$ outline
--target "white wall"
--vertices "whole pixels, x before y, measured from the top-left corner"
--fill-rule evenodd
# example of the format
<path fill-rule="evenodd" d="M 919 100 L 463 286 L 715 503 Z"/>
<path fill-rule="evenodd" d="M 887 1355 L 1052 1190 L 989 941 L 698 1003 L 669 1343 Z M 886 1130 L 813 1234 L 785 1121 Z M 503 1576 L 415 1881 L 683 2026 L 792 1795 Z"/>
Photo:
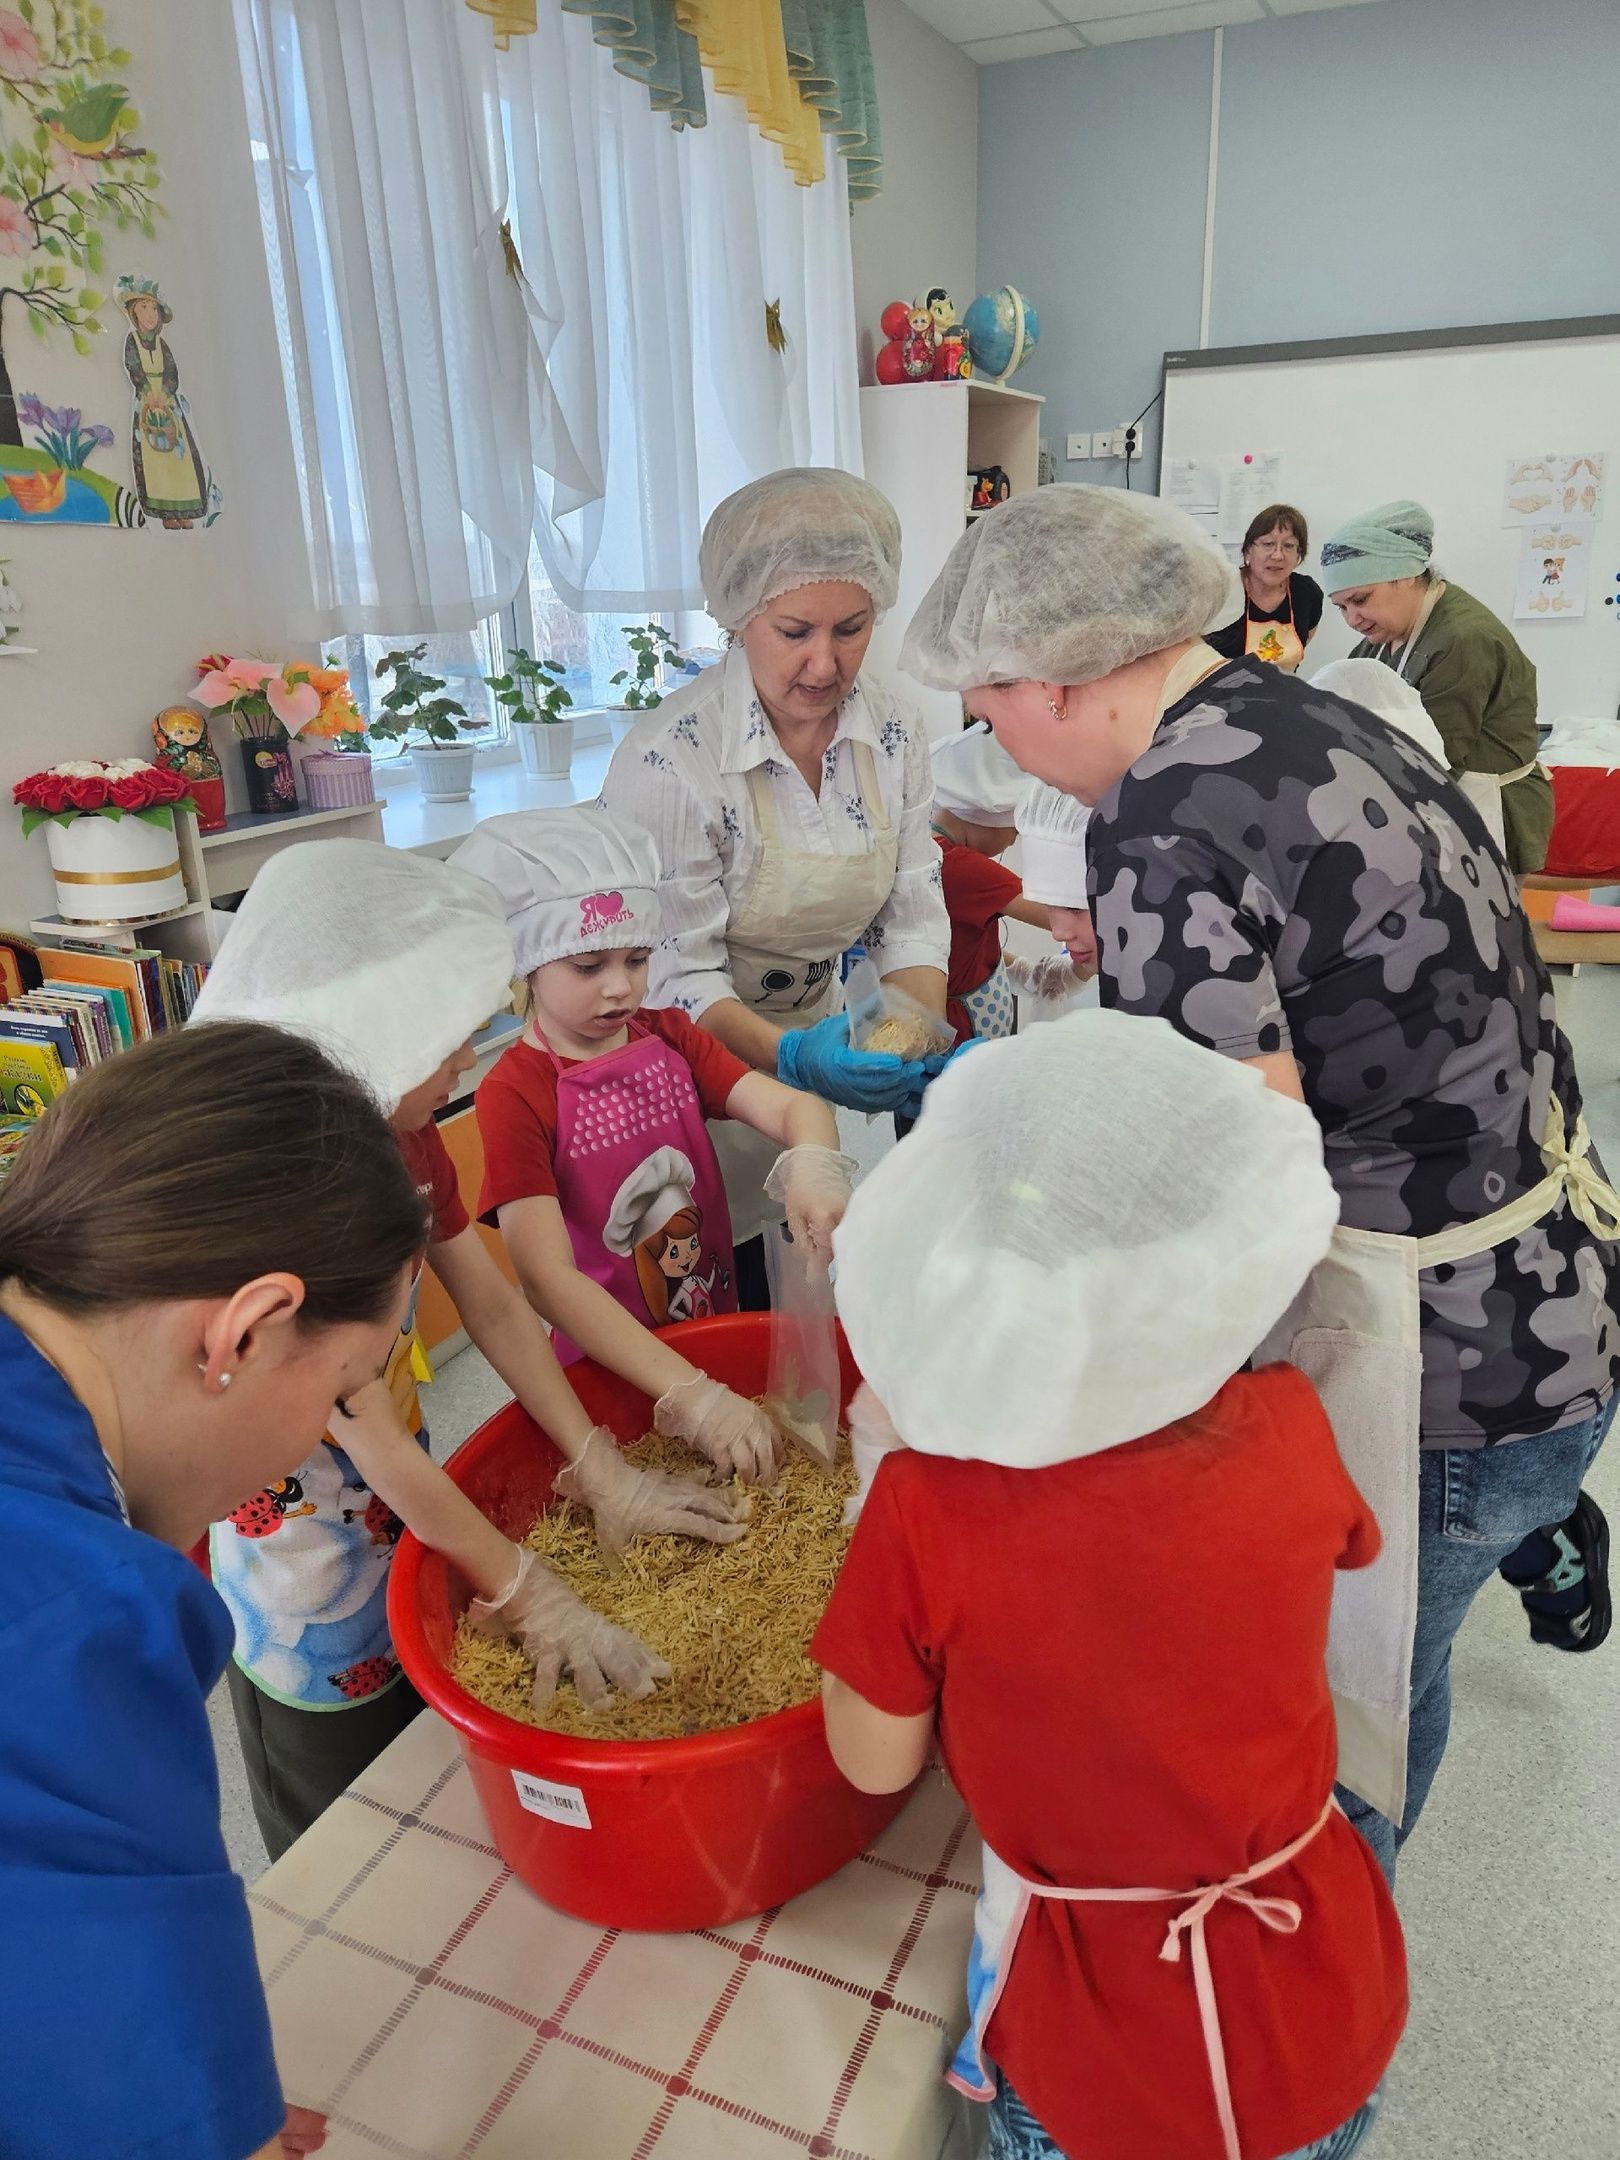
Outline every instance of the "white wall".
<path fill-rule="evenodd" d="M 962 311 L 976 294 L 976 262 L 979 69 L 899 0 L 867 0 L 866 9 L 883 135 L 884 167 L 882 192 L 873 200 L 853 206 L 851 232 L 863 383 L 872 383 L 872 354 L 881 340 L 878 324 L 883 308 L 893 299 L 918 297 L 936 284 L 946 287 Z"/>
<path fill-rule="evenodd" d="M 186 695 L 197 658 L 213 648 L 283 654 L 289 580 L 306 576 L 274 328 L 261 247 L 231 13 L 226 0 L 108 0 L 109 32 L 132 51 L 128 85 L 164 177 L 156 239 L 109 234 L 105 288 L 123 271 L 156 276 L 175 313 L 169 334 L 200 446 L 224 493 L 223 516 L 204 532 L 0 525 L 0 555 L 24 602 L 21 641 L 39 656 L 0 658 L 0 925 L 15 929 L 55 906 L 43 834 L 23 843 L 8 798 L 15 778 L 65 757 L 149 753 L 151 716 Z M 40 345 L 25 328 L 7 335 L 16 386 L 110 423 L 116 439 L 94 467 L 129 484 L 129 386 L 122 367 L 125 319 L 109 304 L 91 358 L 79 361 L 64 343 Z M 241 782 L 233 740 L 217 721 L 215 737 L 237 803 Z"/>

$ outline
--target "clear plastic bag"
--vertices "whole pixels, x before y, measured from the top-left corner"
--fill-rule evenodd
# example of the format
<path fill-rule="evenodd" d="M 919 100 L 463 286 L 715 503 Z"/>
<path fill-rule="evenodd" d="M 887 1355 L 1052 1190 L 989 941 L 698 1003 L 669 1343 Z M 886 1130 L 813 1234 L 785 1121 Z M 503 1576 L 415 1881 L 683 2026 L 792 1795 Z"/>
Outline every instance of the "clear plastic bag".
<path fill-rule="evenodd" d="M 764 1251 L 772 1305 L 770 1343 L 764 1409 L 788 1440 L 821 1467 L 831 1469 L 837 1457 L 841 1382 L 833 1291 L 828 1267 L 813 1259 L 794 1239 L 785 1222 L 764 1226 Z"/>
<path fill-rule="evenodd" d="M 869 958 L 854 965 L 846 982 L 846 1006 L 849 1017 L 849 1041 L 858 1050 L 895 1055 L 910 1063 L 954 1048 L 955 1030 L 905 992 L 883 982 Z"/>

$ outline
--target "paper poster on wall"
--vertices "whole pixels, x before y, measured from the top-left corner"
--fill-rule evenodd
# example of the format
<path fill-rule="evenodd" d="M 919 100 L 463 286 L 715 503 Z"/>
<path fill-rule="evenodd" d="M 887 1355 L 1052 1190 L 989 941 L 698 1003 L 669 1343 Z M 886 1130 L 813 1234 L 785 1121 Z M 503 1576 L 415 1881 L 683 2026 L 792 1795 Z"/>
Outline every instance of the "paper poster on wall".
<path fill-rule="evenodd" d="M 153 278 L 124 275 L 117 280 L 116 298 L 130 325 L 123 347 L 123 365 L 134 395 L 129 439 L 135 488 L 148 521 L 173 530 L 213 522 L 221 508 L 221 492 L 205 465 L 192 425 L 190 403 L 181 390 L 179 366 L 166 333 L 174 312 Z"/>
<path fill-rule="evenodd" d="M 1605 454 L 1600 452 L 1525 455 L 1508 461 L 1504 486 L 1502 524 L 1507 527 L 1532 525 L 1552 519 L 1596 521 L 1602 514 Z"/>
<path fill-rule="evenodd" d="M 1283 458 L 1280 452 L 1243 452 L 1222 460 L 1216 536 L 1227 545 L 1239 545 L 1256 512 L 1280 498 Z"/>
<path fill-rule="evenodd" d="M 1217 464 L 1191 459 L 1172 459 L 1166 465 L 1164 495 L 1168 501 L 1189 516 L 1212 537 L 1216 536 L 1219 520 L 1221 474 Z"/>
<path fill-rule="evenodd" d="M 1527 528 L 1523 536 L 1515 605 L 1515 619 L 1532 621 L 1577 620 L 1585 615 L 1592 536 L 1590 525 L 1573 520 L 1564 523 Z"/>
<path fill-rule="evenodd" d="M 103 10 L 91 0 L 55 0 L 51 7 L 0 8 L 0 325 L 0 521 L 130 526 L 145 521 L 135 493 L 102 470 L 115 439 L 106 419 L 85 416 L 93 400 L 64 386 L 62 361 L 91 356 L 106 297 L 101 268 L 108 234 L 136 230 L 151 238 L 160 176 L 128 88 L 132 56 L 105 35 Z"/>

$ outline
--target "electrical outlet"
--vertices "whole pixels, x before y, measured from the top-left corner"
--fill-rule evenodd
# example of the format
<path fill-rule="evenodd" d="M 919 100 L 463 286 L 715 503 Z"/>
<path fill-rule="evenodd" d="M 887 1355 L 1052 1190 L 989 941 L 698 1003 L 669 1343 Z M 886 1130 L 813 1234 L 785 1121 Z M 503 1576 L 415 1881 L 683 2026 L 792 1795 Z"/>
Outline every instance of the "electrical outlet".
<path fill-rule="evenodd" d="M 1066 456 L 1068 461 L 1073 462 L 1088 460 L 1092 457 L 1092 439 L 1089 433 L 1072 433 L 1067 436 L 1066 447 Z"/>
<path fill-rule="evenodd" d="M 1140 458 L 1142 445 L 1142 430 L 1139 424 L 1127 423 L 1116 432 L 1120 443 L 1119 455 L 1129 460 Z"/>
<path fill-rule="evenodd" d="M 1124 454 L 1124 436 L 1122 431 L 1104 431 L 1094 436 L 1094 455 L 1110 459 L 1121 458 Z"/>

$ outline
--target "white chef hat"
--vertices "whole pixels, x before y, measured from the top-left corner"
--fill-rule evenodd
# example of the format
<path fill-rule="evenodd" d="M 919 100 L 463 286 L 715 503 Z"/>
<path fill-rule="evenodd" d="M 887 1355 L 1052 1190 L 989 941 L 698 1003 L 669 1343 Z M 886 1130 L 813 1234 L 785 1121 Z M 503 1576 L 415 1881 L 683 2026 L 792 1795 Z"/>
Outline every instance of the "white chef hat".
<path fill-rule="evenodd" d="M 694 1168 L 687 1154 L 671 1145 L 656 1149 L 620 1186 L 604 1227 L 603 1241 L 609 1251 L 627 1257 L 643 1242 L 657 1234 L 674 1216 L 693 1205 Z"/>
<path fill-rule="evenodd" d="M 1085 838 L 1091 811 L 1065 792 L 1039 781 L 1027 781 L 1014 816 L 1020 839 L 1021 880 L 1026 898 L 1050 906 L 1081 908 L 1088 906 Z"/>
<path fill-rule="evenodd" d="M 1238 1371 L 1284 1314 L 1327 1249 L 1339 1211 L 1316 1120 L 1303 1104 L 1268 1088 L 1255 1069 L 1194 1044 L 1160 1020 L 1090 1009 L 984 1047 L 952 1066 L 931 1088 L 916 1132 L 867 1174 L 834 1237 L 837 1303 L 854 1359 L 908 1446 L 923 1452 L 1035 1468 L 1121 1445 L 1196 1413 Z"/>
<path fill-rule="evenodd" d="M 931 746 L 935 806 L 968 822 L 993 827 L 1011 825 L 1019 798 L 1028 785 L 1028 778 L 982 721 L 949 736 Z"/>
<path fill-rule="evenodd" d="M 479 823 L 450 859 L 455 866 L 484 880 L 495 889 L 515 941 L 517 971 L 525 976 L 550 961 L 597 951 L 651 947 L 657 939 L 660 916 L 656 888 L 660 872 L 655 844 L 644 831 L 593 804 L 501 814 Z"/>
<path fill-rule="evenodd" d="M 259 870 L 233 919 L 195 1003 L 191 1023 L 255 1019 L 310 1039 L 363 1079 L 388 1113 L 508 1001 L 513 967 L 512 937 L 487 886 L 440 861 L 373 842 L 311 839 L 277 852 Z"/>
<path fill-rule="evenodd" d="M 1394 669 L 1373 657 L 1351 657 L 1329 662 L 1317 670 L 1309 680 L 1309 686 L 1369 710 L 1424 749 L 1443 767 L 1449 769 L 1450 761 L 1442 736 L 1423 704 L 1420 694 Z"/>

